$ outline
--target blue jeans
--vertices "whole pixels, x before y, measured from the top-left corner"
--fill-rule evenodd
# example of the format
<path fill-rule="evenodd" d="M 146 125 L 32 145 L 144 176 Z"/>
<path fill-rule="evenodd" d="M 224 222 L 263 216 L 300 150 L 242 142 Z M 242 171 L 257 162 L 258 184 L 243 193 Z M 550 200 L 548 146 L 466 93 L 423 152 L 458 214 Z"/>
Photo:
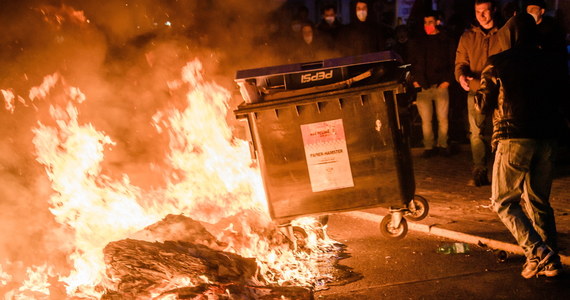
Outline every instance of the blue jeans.
<path fill-rule="evenodd" d="M 550 190 L 551 192 L 554 148 L 555 142 L 548 140 L 520 139 L 500 139 L 495 156 L 492 178 L 492 197 L 493 209 L 523 249 L 528 258 L 533 256 L 535 248 L 545 243 L 557 252 L 556 238 L 557 234 L 553 210 L 549 202 Z M 527 214 L 525 214 L 521 205 L 521 199 L 524 204 Z"/>
<path fill-rule="evenodd" d="M 487 147 L 483 135 L 483 130 L 485 126 L 486 115 L 480 113 L 475 109 L 474 104 L 474 99 L 475 93 L 469 92 L 467 99 L 468 116 L 470 136 L 470 143 L 471 147 L 472 157 L 474 168 L 486 168 L 486 160 Z"/>
<path fill-rule="evenodd" d="M 438 124 L 438 135 L 437 146 L 443 148 L 447 148 L 448 130 L 449 93 L 447 88 L 439 88 L 435 85 L 427 89 L 423 90 L 417 94 L 416 103 L 417 109 L 422 121 L 423 144 L 426 149 L 434 149 L 434 134 L 432 126 L 433 112 L 433 106 L 432 102 L 435 102 L 435 108 Z"/>

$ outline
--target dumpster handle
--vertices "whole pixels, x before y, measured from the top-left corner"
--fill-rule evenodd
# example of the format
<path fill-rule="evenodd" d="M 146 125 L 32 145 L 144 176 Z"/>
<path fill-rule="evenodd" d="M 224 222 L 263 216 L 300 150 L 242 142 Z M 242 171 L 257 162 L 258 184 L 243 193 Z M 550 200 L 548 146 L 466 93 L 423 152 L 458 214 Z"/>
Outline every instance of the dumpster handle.
<path fill-rule="evenodd" d="M 316 102 L 315 102 L 318 113 L 321 113 L 322 107 L 326 104 L 323 102 L 318 101 Z"/>
<path fill-rule="evenodd" d="M 401 126 L 401 122 L 398 109 L 398 105 L 396 105 L 396 101 L 397 101 L 395 92 L 397 91 L 392 90 L 390 94 L 391 94 L 392 100 L 393 101 L 395 105 L 394 106 L 395 113 L 397 126 L 400 131 L 402 130 Z M 384 94 L 384 97 L 386 97 L 386 92 L 388 92 L 387 90 Z"/>
<path fill-rule="evenodd" d="M 364 106 L 364 103 L 368 101 L 368 99 L 369 95 L 365 94 L 362 94 L 360 97 L 360 102 L 361 106 Z"/>
<path fill-rule="evenodd" d="M 401 129 L 401 122 L 398 109 L 397 105 L 395 105 L 395 110 L 397 122 L 398 129 L 401 131 L 402 127 Z"/>
<path fill-rule="evenodd" d="M 314 69 L 323 68 L 323 61 L 314 61 L 316 62 L 311 62 L 302 64 L 301 67 L 302 70 L 309 70 Z"/>

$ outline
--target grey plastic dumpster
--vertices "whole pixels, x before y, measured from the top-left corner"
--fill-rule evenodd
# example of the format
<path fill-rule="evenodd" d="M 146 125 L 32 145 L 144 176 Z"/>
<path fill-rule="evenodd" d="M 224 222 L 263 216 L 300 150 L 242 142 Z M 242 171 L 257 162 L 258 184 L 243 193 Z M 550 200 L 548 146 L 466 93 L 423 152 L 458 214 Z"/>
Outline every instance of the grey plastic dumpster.
<path fill-rule="evenodd" d="M 270 100 L 255 97 L 255 101 L 246 101 L 234 111 L 236 117 L 246 120 L 255 156 L 261 171 L 271 217 L 284 224 L 297 217 L 386 206 L 399 216 L 385 221 L 383 235 L 399 239 L 406 234 L 407 226 L 401 215 L 409 212 L 409 204 L 414 198 L 415 184 L 410 149 L 406 138 L 401 109 L 406 109 L 397 105 L 397 95 L 403 92 L 402 79 L 403 72 L 396 60 L 386 60 L 371 66 L 372 73 L 385 62 L 392 69 L 381 71 L 385 74 L 358 86 L 342 85 L 342 81 L 351 80 L 345 76 L 334 82 L 312 87 L 299 92 L 299 90 L 281 91 L 282 98 L 275 97 Z M 427 210 L 427 202 L 423 201 L 418 205 Z M 366 65 L 360 65 L 361 71 L 367 72 Z M 368 72 L 367 77 L 375 77 Z M 352 79 L 361 74 L 353 74 Z"/>

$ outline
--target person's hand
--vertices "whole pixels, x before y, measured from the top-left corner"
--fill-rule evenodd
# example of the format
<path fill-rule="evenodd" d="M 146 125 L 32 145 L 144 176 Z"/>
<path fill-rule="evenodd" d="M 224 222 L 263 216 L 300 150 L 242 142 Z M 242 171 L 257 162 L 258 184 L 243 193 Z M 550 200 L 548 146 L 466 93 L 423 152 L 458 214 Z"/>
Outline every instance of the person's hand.
<path fill-rule="evenodd" d="M 440 89 L 445 89 L 449 87 L 450 83 L 448 82 L 442 82 L 439 86 Z"/>
<path fill-rule="evenodd" d="M 413 85 L 415 88 L 419 88 L 422 86 L 416 81 L 415 82 L 414 80 Z"/>
<path fill-rule="evenodd" d="M 469 91 L 470 90 L 469 83 L 472 79 L 473 81 L 473 77 L 461 75 L 459 78 L 459 82 L 461 86 L 465 91 Z"/>

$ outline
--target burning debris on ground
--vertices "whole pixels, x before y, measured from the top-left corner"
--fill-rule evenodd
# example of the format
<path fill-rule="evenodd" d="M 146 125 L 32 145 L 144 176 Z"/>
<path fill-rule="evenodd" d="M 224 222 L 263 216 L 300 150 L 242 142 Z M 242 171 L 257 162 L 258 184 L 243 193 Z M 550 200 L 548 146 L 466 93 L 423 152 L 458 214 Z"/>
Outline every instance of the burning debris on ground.
<path fill-rule="evenodd" d="M 275 285 L 261 285 L 264 280 L 258 274 L 258 268 L 255 258 L 245 258 L 233 253 L 213 249 L 223 247 L 223 243 L 216 241 L 199 222 L 183 216 L 170 215 L 133 236 L 162 240 L 162 242 L 153 242 L 131 239 L 126 239 L 109 243 L 104 250 L 108 278 L 113 284 L 113 288 L 109 288 L 102 299 L 117 299 L 146 297 L 153 298 L 168 295 L 176 295 L 177 299 L 194 298 L 198 296 L 215 295 L 221 299 L 270 299 L 283 297 L 293 299 L 310 299 L 313 291 L 307 287 L 286 287 Z M 178 235 L 173 232 L 188 232 L 179 240 L 168 240 Z"/>
<path fill-rule="evenodd" d="M 169 241 L 153 243 L 142 241 L 127 239 L 110 243 L 104 250 L 108 276 L 116 283 L 116 290 L 112 291 L 124 297 L 130 297 L 151 296 L 153 291 L 157 290 L 169 292 L 169 286 L 183 287 L 188 286 L 195 286 L 209 282 L 217 284 L 243 284 L 255 275 L 256 265 L 254 259 L 246 259 L 231 253 L 216 251 L 205 246 L 191 243 Z"/>

